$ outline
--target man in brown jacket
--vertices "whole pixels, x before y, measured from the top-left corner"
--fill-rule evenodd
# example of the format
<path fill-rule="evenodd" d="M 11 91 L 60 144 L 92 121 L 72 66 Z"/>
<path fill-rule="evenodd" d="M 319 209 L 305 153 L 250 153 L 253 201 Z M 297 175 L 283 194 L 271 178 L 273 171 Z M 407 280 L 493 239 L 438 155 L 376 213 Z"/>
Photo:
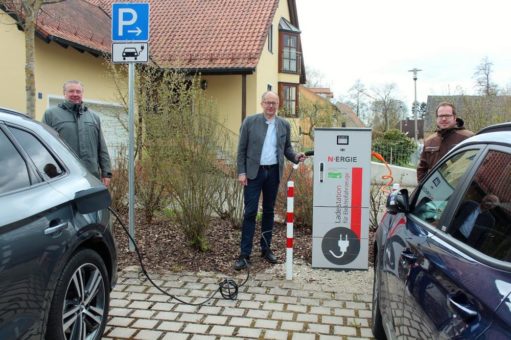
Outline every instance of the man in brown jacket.
<path fill-rule="evenodd" d="M 443 156 L 458 143 L 475 134 L 464 127 L 464 123 L 462 119 L 456 117 L 456 111 L 453 103 L 443 102 L 437 106 L 436 113 L 436 117 L 437 129 L 435 134 L 427 138 L 424 143 L 424 147 L 420 157 L 419 163 L 417 169 L 417 179 L 419 183 L 426 175 Z"/>

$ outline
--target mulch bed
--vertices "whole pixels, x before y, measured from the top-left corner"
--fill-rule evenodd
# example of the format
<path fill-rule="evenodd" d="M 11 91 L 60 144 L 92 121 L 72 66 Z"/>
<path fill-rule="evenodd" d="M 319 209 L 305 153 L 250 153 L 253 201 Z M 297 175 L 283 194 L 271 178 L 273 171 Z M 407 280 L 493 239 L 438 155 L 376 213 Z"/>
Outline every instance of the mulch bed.
<path fill-rule="evenodd" d="M 221 219 L 213 219 L 208 226 L 206 233 L 210 248 L 207 252 L 201 252 L 190 246 L 183 233 L 176 225 L 163 218 L 156 218 L 149 224 L 143 219 L 141 213 L 137 213 L 135 227 L 136 241 L 147 270 L 155 272 L 169 271 L 176 272 L 187 271 L 191 272 L 206 271 L 234 275 L 233 264 L 239 254 L 239 245 L 241 232 L 239 228 L 234 227 L 228 222 Z M 294 244 L 293 251 L 295 259 L 300 259 L 304 262 L 311 263 L 312 253 L 312 229 L 308 227 L 294 227 Z M 118 248 L 118 265 L 120 269 L 139 264 L 136 253 L 128 250 L 127 236 L 119 224 L 114 223 L 114 233 Z M 286 242 L 286 225 L 282 223 L 276 223 L 273 234 L 272 249 L 280 262 L 285 262 Z M 258 225 L 254 239 L 253 253 L 251 257 L 252 264 L 250 270 L 253 273 L 265 271 L 270 265 L 260 257 L 259 246 L 260 229 Z M 124 223 L 128 229 L 128 218 L 126 214 L 121 216 Z M 370 231 L 370 245 L 374 234 Z M 368 258 L 372 259 L 371 250 Z"/>

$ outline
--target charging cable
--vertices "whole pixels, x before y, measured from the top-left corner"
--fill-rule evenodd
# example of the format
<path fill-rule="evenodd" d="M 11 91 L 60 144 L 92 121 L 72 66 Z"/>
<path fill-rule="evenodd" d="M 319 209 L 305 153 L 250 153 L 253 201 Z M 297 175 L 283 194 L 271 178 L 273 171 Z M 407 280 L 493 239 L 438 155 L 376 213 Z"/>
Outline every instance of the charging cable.
<path fill-rule="evenodd" d="M 299 168 L 299 163 L 295 163 L 297 164 L 293 164 L 290 172 L 287 178 L 286 183 L 288 182 L 292 175 L 294 170 Z M 307 151 L 303 154 L 307 157 L 315 155 L 314 154 L 314 150 L 309 150 L 311 151 Z"/>
<path fill-rule="evenodd" d="M 381 178 L 384 180 L 388 180 L 388 182 L 382 187 L 382 191 L 386 193 L 390 192 L 391 190 L 387 189 L 392 186 L 393 180 L 392 170 L 382 155 L 377 152 L 373 151 L 371 151 L 371 156 L 374 157 L 382 162 L 386 168 L 388 172 L 386 175 L 382 175 Z"/>
<path fill-rule="evenodd" d="M 217 290 L 209 297 L 205 300 L 201 302 L 197 303 L 192 303 L 184 301 L 174 295 L 171 294 L 159 287 L 151 278 L 147 272 L 143 263 L 142 257 L 139 251 L 137 244 L 128 231 L 125 225 L 117 213 L 113 209 L 109 207 L 110 212 L 114 215 L 131 241 L 134 245 L 142 271 L 152 285 L 158 290 L 162 293 L 179 302 L 180 303 L 194 306 L 198 306 L 203 305 L 210 301 L 219 292 L 224 299 L 232 300 L 236 300 L 239 290 L 239 288 L 245 285 L 249 278 L 249 265 L 250 264 L 246 263 L 247 272 L 247 276 L 245 280 L 239 285 L 232 279 L 227 278 L 221 281 Z"/>

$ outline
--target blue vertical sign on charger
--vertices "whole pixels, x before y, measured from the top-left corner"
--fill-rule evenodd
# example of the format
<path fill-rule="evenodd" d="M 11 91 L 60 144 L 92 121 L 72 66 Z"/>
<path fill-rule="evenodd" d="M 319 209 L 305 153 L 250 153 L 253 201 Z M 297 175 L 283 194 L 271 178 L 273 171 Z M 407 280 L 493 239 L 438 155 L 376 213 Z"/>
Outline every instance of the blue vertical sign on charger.
<path fill-rule="evenodd" d="M 117 42 L 121 41 L 126 42 L 147 42 L 149 39 L 149 3 L 114 3 L 112 6 L 112 41 Z"/>

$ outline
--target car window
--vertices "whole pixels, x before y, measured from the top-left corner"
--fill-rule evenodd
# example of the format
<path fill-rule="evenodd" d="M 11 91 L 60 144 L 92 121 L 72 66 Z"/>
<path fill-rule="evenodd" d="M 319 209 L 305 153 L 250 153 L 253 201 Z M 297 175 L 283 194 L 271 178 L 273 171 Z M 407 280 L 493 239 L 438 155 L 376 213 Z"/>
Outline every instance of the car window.
<path fill-rule="evenodd" d="M 63 173 L 62 169 L 54 157 L 49 152 L 43 144 L 33 135 L 23 130 L 13 127 L 9 127 L 10 130 L 22 147 L 32 160 L 40 172 L 47 178 L 55 178 Z"/>
<path fill-rule="evenodd" d="M 30 180 L 27 166 L 24 160 L 4 133 L 0 129 L 0 164 L 3 164 L 0 168 L 0 194 L 2 194 L 14 190 L 30 186 Z"/>
<path fill-rule="evenodd" d="M 457 154 L 446 161 L 429 176 L 422 186 L 418 195 L 412 214 L 422 220 L 434 225 L 438 223 L 452 194 L 455 190 L 460 180 L 465 173 L 472 165 L 474 158 L 477 154 L 479 150 L 468 150 Z"/>
<path fill-rule="evenodd" d="M 497 259 L 511 262 L 511 154 L 498 151 L 489 151 L 477 171 L 460 204 L 448 229 L 453 236 L 477 250 L 485 254 Z"/>

